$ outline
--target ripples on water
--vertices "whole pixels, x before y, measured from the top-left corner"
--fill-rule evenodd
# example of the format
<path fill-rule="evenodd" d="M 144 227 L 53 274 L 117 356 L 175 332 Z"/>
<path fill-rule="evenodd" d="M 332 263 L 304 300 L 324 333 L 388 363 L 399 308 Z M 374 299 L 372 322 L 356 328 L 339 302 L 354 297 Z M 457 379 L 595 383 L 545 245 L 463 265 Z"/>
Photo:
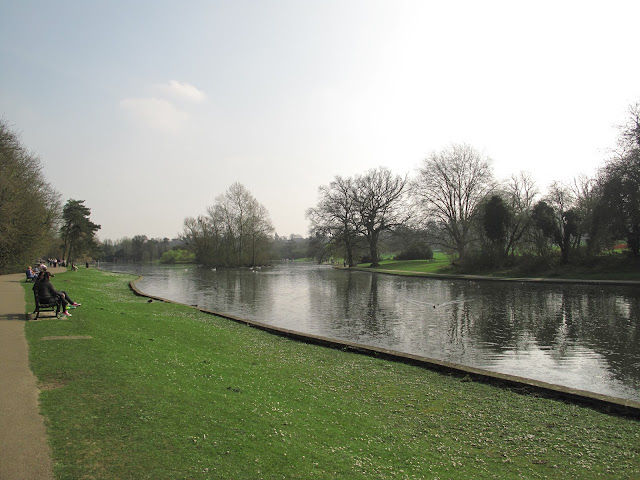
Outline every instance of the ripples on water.
<path fill-rule="evenodd" d="M 102 265 L 102 268 L 141 274 L 145 277 L 137 286 L 146 293 L 303 332 L 372 345 L 609 395 L 640 401 L 640 337 L 638 325 L 640 294 L 637 287 L 542 284 L 413 278 L 334 269 L 307 264 L 286 264 L 254 271 L 247 269 L 213 270 L 188 266 Z"/>

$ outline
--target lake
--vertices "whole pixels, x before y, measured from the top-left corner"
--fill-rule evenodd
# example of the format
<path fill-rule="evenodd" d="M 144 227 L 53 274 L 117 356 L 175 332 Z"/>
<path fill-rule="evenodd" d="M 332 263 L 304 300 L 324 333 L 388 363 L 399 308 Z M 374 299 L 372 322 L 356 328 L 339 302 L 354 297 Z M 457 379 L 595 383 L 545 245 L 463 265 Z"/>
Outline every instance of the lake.
<path fill-rule="evenodd" d="M 297 331 L 389 349 L 631 400 L 640 401 L 640 289 L 636 286 L 613 286 L 477 281 L 405 277 L 338 269 L 310 264 L 288 263 L 253 271 L 248 269 L 210 269 L 187 266 L 101 264 L 102 269 L 144 275 L 136 287 L 148 294 Z"/>

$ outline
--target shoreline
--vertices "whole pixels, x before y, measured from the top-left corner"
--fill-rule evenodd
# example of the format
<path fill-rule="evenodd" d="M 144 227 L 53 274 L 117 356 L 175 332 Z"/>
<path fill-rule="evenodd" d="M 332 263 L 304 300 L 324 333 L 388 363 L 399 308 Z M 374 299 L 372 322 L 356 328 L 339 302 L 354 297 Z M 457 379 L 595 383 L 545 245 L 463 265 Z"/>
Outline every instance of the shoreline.
<path fill-rule="evenodd" d="M 414 361 L 391 361 L 381 352 L 353 355 L 356 347 L 319 348 L 307 339 L 297 341 L 175 303 L 136 296 L 130 285 L 139 276 L 86 270 L 59 278 L 78 298 L 91 299 L 69 319 L 25 323 L 33 370 L 43 388 L 40 399 L 58 477 L 150 478 L 392 478 L 489 478 L 499 471 L 501 477 L 590 478 L 599 475 L 635 479 L 640 471 L 636 443 L 639 425 L 637 417 L 599 405 L 578 403 L 520 385 L 492 385 L 471 374 L 417 367 Z"/>
<path fill-rule="evenodd" d="M 613 413 L 634 418 L 640 418 L 640 402 L 586 391 L 526 378 L 463 365 L 407 353 L 326 337 L 299 332 L 191 305 L 157 296 L 146 294 L 136 287 L 136 283 L 145 277 L 139 276 L 129 283 L 129 287 L 135 295 L 157 301 L 185 306 L 207 314 L 213 315 L 280 336 L 299 341 L 323 346 L 413 365 L 443 373 L 452 374 L 462 377 L 468 377 L 473 380 L 527 393 L 535 393 L 546 397 L 566 400 L 585 406 L 589 406 L 605 413 Z M 123 274 L 123 272 L 111 272 Z"/>
<path fill-rule="evenodd" d="M 447 274 L 424 272 L 417 272 L 365 267 L 344 267 L 335 265 L 331 268 L 342 270 L 360 271 L 372 273 L 377 273 L 400 276 L 405 276 L 420 277 L 436 279 L 451 279 L 477 281 L 510 282 L 531 283 L 564 284 L 606 285 L 613 286 L 640 286 L 640 281 L 634 280 L 583 279 L 540 277 L 498 277 L 482 275 L 466 274 Z"/>

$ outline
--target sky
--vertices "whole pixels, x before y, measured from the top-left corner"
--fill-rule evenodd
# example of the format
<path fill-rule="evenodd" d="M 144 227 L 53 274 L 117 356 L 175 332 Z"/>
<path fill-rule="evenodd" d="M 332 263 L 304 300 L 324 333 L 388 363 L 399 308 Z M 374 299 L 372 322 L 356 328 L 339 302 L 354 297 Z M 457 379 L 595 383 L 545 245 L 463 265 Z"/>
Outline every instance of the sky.
<path fill-rule="evenodd" d="M 235 182 L 242 183 L 269 212 L 277 235 L 308 234 L 305 211 L 318 203 L 318 187 L 329 184 L 336 176 L 354 176 L 383 165 L 398 174 L 413 176 L 426 157 L 455 143 L 467 143 L 492 160 L 495 177 L 502 180 L 522 171 L 529 172 L 543 193 L 552 181 L 570 182 L 579 175 L 593 176 L 610 156 L 630 104 L 640 101 L 640 64 L 637 60 L 639 1 L 416 1 L 398 0 L 124 1 L 66 1 L 0 0 L 0 117 L 18 133 L 24 146 L 40 157 L 48 181 L 66 199 L 84 200 L 102 240 L 145 235 L 150 238 L 175 238 L 182 232 L 184 218 L 201 215 Z"/>

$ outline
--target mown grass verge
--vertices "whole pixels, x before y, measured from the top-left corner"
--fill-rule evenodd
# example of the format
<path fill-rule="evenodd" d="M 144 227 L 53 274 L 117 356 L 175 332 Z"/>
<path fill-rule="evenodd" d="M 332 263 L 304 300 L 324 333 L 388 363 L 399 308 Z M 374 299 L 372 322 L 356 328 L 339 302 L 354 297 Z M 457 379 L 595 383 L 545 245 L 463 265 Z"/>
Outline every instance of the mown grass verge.
<path fill-rule="evenodd" d="M 407 260 L 403 261 L 391 260 L 382 260 L 377 268 L 372 268 L 370 264 L 359 264 L 356 268 L 365 268 L 371 271 L 378 271 L 384 273 L 392 272 L 399 275 L 431 274 L 460 275 L 474 275 L 501 278 L 537 278 L 587 280 L 601 280 L 640 281 L 640 269 L 632 262 L 622 263 L 619 258 L 609 260 L 605 259 L 591 266 L 569 264 L 565 265 L 559 264 L 550 265 L 547 269 L 524 273 L 517 267 L 497 270 L 490 270 L 470 272 L 458 266 L 452 265 L 449 258 L 442 254 L 438 254 L 433 260 Z"/>
<path fill-rule="evenodd" d="M 640 421 L 605 414 L 583 407 L 515 392 L 407 365 L 293 341 L 175 304 L 152 302 L 132 294 L 127 285 L 133 277 L 83 269 L 55 276 L 54 285 L 82 303 L 70 319 L 31 321 L 26 326 L 31 365 L 42 389 L 40 401 L 54 455 L 55 475 L 61 479 L 149 479 L 470 478 L 638 478 L 640 474 Z M 28 309 L 33 303 L 29 285 L 24 289 Z M 76 339 L 47 339 L 69 336 Z"/>

